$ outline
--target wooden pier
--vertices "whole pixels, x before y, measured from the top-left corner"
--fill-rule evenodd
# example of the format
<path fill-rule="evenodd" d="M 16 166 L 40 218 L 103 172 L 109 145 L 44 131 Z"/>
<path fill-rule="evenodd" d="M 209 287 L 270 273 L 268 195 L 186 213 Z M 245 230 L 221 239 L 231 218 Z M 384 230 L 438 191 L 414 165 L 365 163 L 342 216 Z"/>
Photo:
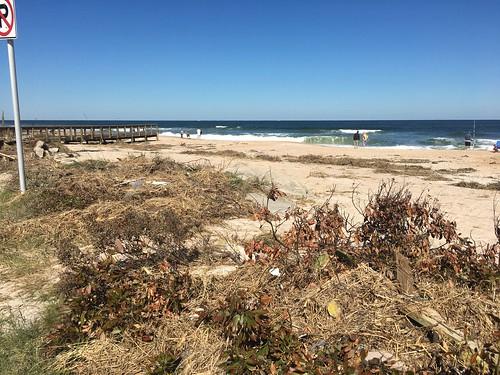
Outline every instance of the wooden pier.
<path fill-rule="evenodd" d="M 127 141 L 131 142 L 142 141 L 147 141 L 153 139 L 158 140 L 159 134 L 159 129 L 158 125 L 145 124 L 143 125 L 128 125 L 108 125 L 104 126 L 100 125 L 92 126 L 94 125 L 52 126 L 53 127 L 22 126 L 22 133 L 23 141 L 38 140 L 42 140 L 47 142 L 54 141 L 65 143 L 104 143 L 120 141 Z M 15 139 L 14 127 L 7 127 L 5 128 L 0 128 L 0 139 L 8 140 Z"/>

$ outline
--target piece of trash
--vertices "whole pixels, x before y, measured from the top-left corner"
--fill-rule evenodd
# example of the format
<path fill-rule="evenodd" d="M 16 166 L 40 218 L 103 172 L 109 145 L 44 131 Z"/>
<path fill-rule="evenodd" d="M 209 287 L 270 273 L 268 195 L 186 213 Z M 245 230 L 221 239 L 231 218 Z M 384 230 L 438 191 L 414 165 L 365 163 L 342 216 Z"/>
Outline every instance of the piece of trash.
<path fill-rule="evenodd" d="M 340 317 L 340 308 L 336 302 L 337 301 L 332 301 L 328 303 L 327 308 L 329 315 L 337 319 L 338 318 Z"/>
<path fill-rule="evenodd" d="M 168 184 L 168 182 L 164 181 L 154 181 L 150 182 L 151 185 L 158 186 L 164 186 Z"/>
<path fill-rule="evenodd" d="M 142 180 L 138 180 L 131 182 L 130 185 L 133 189 L 138 189 L 143 186 L 144 181 Z"/>
<path fill-rule="evenodd" d="M 277 277 L 281 276 L 281 272 L 280 272 L 279 268 L 271 268 L 269 272 L 270 272 L 270 274 L 276 277 Z"/>

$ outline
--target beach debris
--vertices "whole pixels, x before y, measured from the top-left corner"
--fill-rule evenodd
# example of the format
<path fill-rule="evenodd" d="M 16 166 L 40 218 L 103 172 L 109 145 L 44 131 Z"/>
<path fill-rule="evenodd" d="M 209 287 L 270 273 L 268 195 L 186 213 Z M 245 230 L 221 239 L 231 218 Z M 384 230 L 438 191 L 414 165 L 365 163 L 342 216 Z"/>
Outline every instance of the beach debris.
<path fill-rule="evenodd" d="M 464 345 L 468 347 L 472 353 L 478 353 L 480 348 L 479 343 L 466 339 L 464 334 L 460 331 L 450 327 L 439 313 L 431 307 L 422 307 L 416 304 L 414 305 L 404 305 L 401 309 L 409 318 L 425 328 L 428 328 L 455 342 L 460 345 Z M 488 366 L 485 361 L 484 365 Z"/>
<path fill-rule="evenodd" d="M 242 263 L 249 261 L 251 259 L 247 254 L 244 247 L 242 245 L 230 243 L 227 243 L 225 247 L 226 252 L 229 254 L 234 255 L 234 258 L 235 256 L 237 262 Z"/>
<path fill-rule="evenodd" d="M 269 272 L 272 276 L 279 277 L 281 276 L 281 273 L 279 268 L 271 268 Z"/>
<path fill-rule="evenodd" d="M 337 319 L 339 318 L 341 314 L 341 310 L 339 306 L 336 301 L 333 300 L 329 302 L 327 306 L 327 310 L 329 315 L 334 318 Z"/>
<path fill-rule="evenodd" d="M 131 185 L 138 182 L 138 181 L 142 181 L 144 179 L 140 178 L 142 179 L 128 179 L 121 182 L 116 185 L 117 186 L 122 186 Z"/>
<path fill-rule="evenodd" d="M 157 186 L 165 186 L 169 184 L 167 181 L 152 181 L 148 183 L 152 184 L 150 185 Z"/>
<path fill-rule="evenodd" d="M 203 266 L 193 267 L 190 271 L 190 275 L 193 277 L 225 277 L 234 272 L 239 268 L 233 265 L 222 264 L 224 265 L 210 266 Z"/>
<path fill-rule="evenodd" d="M 394 354 L 384 351 L 369 351 L 364 359 L 365 363 L 370 366 L 378 366 L 382 364 L 386 365 L 391 369 L 397 371 L 405 371 L 406 367 L 403 362 L 396 359 Z"/>
<path fill-rule="evenodd" d="M 33 150 L 34 154 L 39 158 L 43 158 L 48 155 L 49 155 L 49 147 L 44 141 L 38 140 L 40 141 L 37 141 Z"/>
<path fill-rule="evenodd" d="M 415 291 L 414 286 L 414 281 L 411 266 L 408 258 L 404 256 L 397 250 L 395 253 L 396 264 L 397 270 L 396 276 L 397 274 L 397 279 L 403 292 L 409 294 L 413 293 Z"/>
<path fill-rule="evenodd" d="M 2 153 L 0 153 L 0 157 L 4 158 L 8 160 L 13 161 L 17 159 L 13 156 Z"/>
<path fill-rule="evenodd" d="M 338 205 L 288 210 L 283 214 L 271 214 L 269 209 L 258 214 L 273 223 L 289 220 L 287 230 L 255 234 L 245 248 L 236 239 L 216 244 L 202 232 L 203 241 L 192 240 L 206 225 L 244 215 L 246 221 L 253 211 L 243 211 L 247 191 L 238 192 L 227 175 L 202 167 L 188 168 L 170 161 L 139 158 L 113 163 L 82 162 L 69 169 L 46 162 L 37 162 L 40 168 L 29 168 L 33 182 L 39 182 L 36 216 L 7 232 L 0 229 L 0 241 L 16 237 L 15 233 L 27 233 L 31 227 L 57 238 L 58 258 L 65 266 L 61 286 L 65 298 L 63 319 L 48 340 L 47 356 L 57 356 L 66 367 L 83 368 L 82 373 L 107 373 L 110 358 L 116 359 L 116 373 L 147 373 L 150 365 L 163 370 L 171 357 L 180 362 L 179 373 L 287 373 L 293 369 L 303 373 L 388 373 L 410 371 L 417 373 L 451 373 L 486 362 L 494 369 L 492 357 L 479 354 L 480 342 L 489 345 L 497 328 L 498 303 L 487 296 L 486 281 L 497 270 L 486 252 L 477 254 L 474 244 L 453 235 L 454 225 L 441 219 L 441 213 L 436 207 L 412 200 L 393 189 L 401 205 L 391 205 L 392 195 L 373 200 L 367 209 L 361 208 L 365 226 L 362 230 L 350 224 Z M 145 196 L 132 200 L 127 195 L 134 181 L 145 181 L 141 188 Z M 233 253 L 256 261 L 240 266 L 235 257 L 221 250 L 228 242 Z M 451 241 L 440 248 L 429 247 L 427 242 L 432 236 Z M 155 188 L 148 180 L 169 182 L 169 189 Z M 172 357 L 165 355 L 165 342 L 180 342 L 172 346 Z M 455 333 L 460 343 L 448 337 L 441 330 Z M 404 285 L 415 289 L 415 296 L 404 290 Z M 206 368 L 208 356 L 213 359 L 210 371 Z M 387 277 L 389 269 L 395 280 Z M 402 286 L 398 292 L 396 278 Z"/>

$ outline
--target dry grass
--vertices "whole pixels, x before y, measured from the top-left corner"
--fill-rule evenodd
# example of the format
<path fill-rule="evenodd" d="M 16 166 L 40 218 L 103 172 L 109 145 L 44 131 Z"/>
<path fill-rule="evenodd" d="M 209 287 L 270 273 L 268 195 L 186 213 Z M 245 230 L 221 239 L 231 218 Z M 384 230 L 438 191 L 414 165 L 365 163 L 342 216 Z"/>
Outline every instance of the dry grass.
<path fill-rule="evenodd" d="M 292 156 L 286 156 L 285 159 L 290 162 L 303 163 L 321 164 L 343 166 L 347 166 L 359 168 L 368 168 L 373 169 L 377 173 L 391 174 L 393 176 L 398 175 L 424 177 L 425 179 L 435 181 L 448 181 L 449 179 L 441 175 L 441 174 L 429 167 L 424 167 L 419 165 L 407 164 L 403 164 L 403 161 L 393 162 L 386 159 L 367 159 L 344 157 L 336 157 L 315 155 L 309 154 L 310 155 Z M 409 161 L 415 163 L 414 159 Z"/>
<path fill-rule="evenodd" d="M 187 150 L 182 152 L 182 154 L 195 155 L 203 155 L 218 156 L 234 158 L 239 158 L 243 159 L 248 158 L 246 154 L 242 152 L 231 150 L 207 151 L 209 150 Z"/>
<path fill-rule="evenodd" d="M 105 335 L 94 341 L 75 345 L 69 350 L 58 355 L 52 367 L 56 371 L 68 371 L 74 374 L 84 375 L 105 374 L 113 375 L 126 374 L 146 374 L 159 367 L 159 360 L 164 354 L 176 355 L 182 358 L 175 373 L 180 374 L 212 374 L 223 373 L 219 368 L 219 362 L 226 345 L 219 333 L 207 327 L 197 327 L 194 321 L 185 316 L 183 317 L 174 317 L 165 321 L 163 326 L 155 331 L 155 341 L 147 343 L 128 334 L 121 341 Z"/>
<path fill-rule="evenodd" d="M 255 159 L 267 161 L 274 162 L 278 162 L 282 161 L 281 157 L 273 155 L 261 154 L 259 154 L 255 156 Z"/>
<path fill-rule="evenodd" d="M 255 208 L 244 198 L 262 182 L 245 181 L 237 176 L 193 163 L 179 164 L 167 159 L 137 157 L 114 163 L 92 161 L 65 167 L 47 161 L 36 162 L 30 169 L 31 192 L 23 196 L 14 194 L 14 182 L 6 196 L 0 199 L 0 207 L 13 215 L 0 218 L 0 254 L 12 245 L 12 240 L 36 238 L 37 242 L 22 250 L 31 255 L 42 249 L 64 261 L 69 270 L 80 270 L 110 261 L 110 265 L 92 270 L 114 270 L 115 274 L 136 275 L 130 284 L 134 298 L 144 292 L 146 303 L 140 319 L 128 312 L 134 302 L 114 306 L 125 323 L 131 315 L 135 320 L 118 332 L 105 330 L 87 333 L 76 322 L 82 319 L 78 311 L 68 329 L 82 331 L 86 339 L 71 342 L 54 351 L 52 371 L 85 374 L 161 373 L 202 374 L 222 373 L 231 341 L 226 339 L 220 326 L 199 318 L 218 309 L 228 297 L 243 292 L 256 307 L 263 296 L 270 299 L 266 307 L 276 328 L 286 316 L 292 323 L 293 333 L 312 354 L 318 346 L 329 344 L 335 346 L 351 334 L 360 337 L 365 349 L 388 351 L 411 368 L 424 368 L 436 359 L 436 353 L 448 353 L 447 362 L 460 364 L 464 359 L 453 356 L 458 346 L 444 337 L 440 343 L 429 341 L 429 330 L 417 326 L 409 320 L 403 311 L 405 306 L 431 307 L 440 313 L 450 327 L 464 331 L 469 339 L 485 343 L 494 343 L 498 329 L 499 303 L 482 294 L 437 278 L 419 276 L 415 294 L 411 296 L 400 292 L 396 283 L 361 260 L 330 277 L 311 278 L 310 271 L 297 262 L 292 272 L 282 267 L 280 278 L 269 273 L 272 263 L 248 262 L 226 276 L 208 276 L 196 281 L 196 292 L 184 299 L 176 311 L 165 310 L 160 316 L 155 307 L 171 296 L 155 295 L 154 273 L 157 267 L 171 267 L 187 275 L 194 263 L 209 268 L 222 261 L 229 262 L 229 255 L 214 256 L 210 241 L 201 246 L 192 237 L 201 233 L 207 224 L 220 223 L 226 219 L 248 215 Z M 293 162 L 308 162 L 370 168 L 432 178 L 437 175 L 430 168 L 396 164 L 383 159 L 378 160 L 310 156 L 293 158 Z M 92 304 L 92 288 L 85 300 L 87 279 L 82 285 L 66 283 L 66 310 L 73 307 L 71 298 L 83 298 L 84 303 Z M 101 292 L 102 304 L 93 307 L 92 313 L 96 314 L 113 304 L 113 298 Z M 341 313 L 337 319 L 328 314 L 327 306 L 332 300 L 340 306 Z M 132 261 L 111 260 L 114 255 L 128 255 Z M 139 324 L 145 325 L 150 335 L 137 334 Z M 229 150 L 220 156 L 240 157 L 238 152 Z M 216 153 L 211 151 L 197 150 L 188 153 Z M 40 263 L 31 272 L 42 269 L 45 265 Z M 108 275 L 103 273 L 100 278 L 105 281 Z M 74 272 L 73 276 L 80 277 L 82 273 Z M 300 285 L 298 279 L 309 281 Z M 126 291 L 128 285 L 119 285 Z"/>
<path fill-rule="evenodd" d="M 308 177 L 319 178 L 325 178 L 330 177 L 330 175 L 321 171 L 311 171 L 308 176 Z"/>
<path fill-rule="evenodd" d="M 434 347 L 438 348 L 438 344 L 429 343 L 426 330 L 417 328 L 410 322 L 402 311 L 402 307 L 412 304 L 423 307 L 428 306 L 438 311 L 452 327 L 459 329 L 467 329 L 470 334 L 469 338 L 483 342 L 494 342 L 495 325 L 488 313 L 495 313 L 495 304 L 491 305 L 478 295 L 466 289 L 456 288 L 451 289 L 448 283 L 423 282 L 417 285 L 417 294 L 424 297 L 415 299 L 399 293 L 394 283 L 369 267 L 362 265 L 357 268 L 340 275 L 338 280 L 333 279 L 305 293 L 297 291 L 288 296 L 284 295 L 276 308 L 285 308 L 292 313 L 292 319 L 300 333 L 306 333 L 316 340 L 338 338 L 353 334 L 363 337 L 367 347 L 392 353 L 395 357 L 412 366 L 425 366 Z M 326 310 L 327 304 L 333 300 L 337 302 L 342 312 L 341 317 L 337 320 L 329 316 Z"/>
<path fill-rule="evenodd" d="M 495 182 L 487 184 L 482 184 L 477 182 L 471 181 L 461 181 L 452 185 L 456 186 L 473 189 L 482 190 L 487 190 L 500 191 L 500 182 Z"/>
<path fill-rule="evenodd" d="M 435 172 L 446 174 L 456 175 L 459 174 L 467 174 L 472 173 L 477 171 L 476 169 L 472 168 L 458 168 L 456 169 L 439 169 Z"/>
<path fill-rule="evenodd" d="M 363 263 L 356 268 L 339 274 L 337 278 L 326 280 L 318 284 L 310 284 L 306 289 L 283 286 L 283 281 L 270 275 L 268 267 L 256 265 L 242 267 L 225 279 L 214 279 L 207 283 L 207 293 L 201 298 L 192 302 L 190 309 L 212 310 L 217 308 L 226 296 L 233 295 L 243 290 L 257 301 L 261 295 L 272 295 L 272 301 L 268 306 L 272 319 L 278 322 L 285 316 L 290 316 L 296 336 L 302 337 L 307 346 L 313 347 L 319 343 L 335 344 L 341 342 L 343 338 L 354 335 L 362 338 L 364 346 L 370 350 L 379 350 L 388 352 L 411 368 L 425 368 L 434 359 L 433 352 L 442 350 L 442 345 L 448 347 L 450 351 L 459 350 L 459 345 L 445 337 L 441 343 L 429 342 L 429 329 L 420 328 L 410 321 L 403 311 L 410 304 L 420 308 L 431 307 L 440 313 L 450 327 L 466 332 L 468 339 L 482 343 L 494 343 L 498 326 L 498 304 L 486 299 L 480 294 L 458 286 L 453 286 L 448 282 L 441 282 L 422 280 L 416 286 L 415 296 L 410 296 L 400 293 L 395 283 Z M 327 304 L 334 300 L 341 309 L 340 317 L 336 319 L 330 316 L 327 311 Z"/>
<path fill-rule="evenodd" d="M 171 149 L 172 148 L 176 146 L 172 144 L 162 144 L 146 142 L 135 142 L 131 143 L 119 142 L 115 145 L 129 149 L 131 149 L 141 151 L 151 151 L 151 152 Z"/>
<path fill-rule="evenodd" d="M 221 150 L 213 151 L 202 149 L 197 150 L 187 150 L 182 152 L 182 154 L 194 155 L 217 156 L 227 157 L 231 158 L 248 159 L 252 157 L 243 152 L 232 150 Z M 254 159 L 267 161 L 274 162 L 278 162 L 282 161 L 282 157 L 264 154 L 259 154 L 254 157 Z"/>

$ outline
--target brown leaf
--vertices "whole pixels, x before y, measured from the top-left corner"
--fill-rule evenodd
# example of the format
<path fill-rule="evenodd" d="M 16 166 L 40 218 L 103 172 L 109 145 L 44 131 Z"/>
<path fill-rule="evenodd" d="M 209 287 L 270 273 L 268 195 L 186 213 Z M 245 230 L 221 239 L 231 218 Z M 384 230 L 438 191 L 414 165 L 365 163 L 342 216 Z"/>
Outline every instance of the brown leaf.
<path fill-rule="evenodd" d="M 260 297 L 260 301 L 261 305 L 265 306 L 269 306 L 273 298 L 271 295 L 263 295 Z"/>

